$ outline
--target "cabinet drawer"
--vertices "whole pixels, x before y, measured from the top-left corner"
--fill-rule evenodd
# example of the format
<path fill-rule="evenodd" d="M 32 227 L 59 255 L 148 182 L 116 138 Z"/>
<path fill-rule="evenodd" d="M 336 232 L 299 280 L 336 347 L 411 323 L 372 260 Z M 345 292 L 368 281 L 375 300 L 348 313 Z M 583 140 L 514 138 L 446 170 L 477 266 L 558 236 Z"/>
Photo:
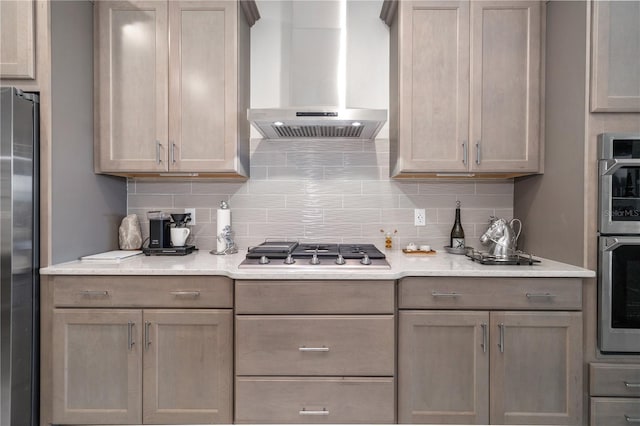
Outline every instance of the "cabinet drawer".
<path fill-rule="evenodd" d="M 640 398 L 597 398 L 591 398 L 590 417 L 590 426 L 628 426 L 636 423 L 640 423 Z"/>
<path fill-rule="evenodd" d="M 394 281 L 267 281 L 237 280 L 236 285 L 236 313 L 243 314 L 363 314 L 394 313 Z"/>
<path fill-rule="evenodd" d="M 283 377 L 276 378 L 258 377 L 247 378 L 238 378 L 236 382 L 236 423 L 325 423 L 329 424 L 356 423 L 370 424 L 375 423 L 395 423 L 394 392 L 394 378 L 305 378 Z"/>
<path fill-rule="evenodd" d="M 392 315 L 372 315 L 370 316 L 238 316 L 236 323 L 236 371 L 238 375 L 353 375 L 394 376 L 394 319 Z"/>
<path fill-rule="evenodd" d="M 233 291 L 232 280 L 226 277 L 210 276 L 178 277 L 160 276 L 52 276 L 49 281 L 53 287 L 54 307 L 131 307 L 142 308 L 146 307 L 207 308 L 233 308 Z"/>
<path fill-rule="evenodd" d="M 581 279 L 557 278 L 455 278 L 451 277 L 411 278 L 402 279 L 399 284 L 399 308 L 404 309 L 437 308 L 446 309 L 500 309 L 549 310 L 580 310 L 582 305 L 582 283 Z"/>
<path fill-rule="evenodd" d="M 607 364 L 592 363 L 590 366 L 590 396 L 607 396 L 640 397 L 640 365 Z"/>

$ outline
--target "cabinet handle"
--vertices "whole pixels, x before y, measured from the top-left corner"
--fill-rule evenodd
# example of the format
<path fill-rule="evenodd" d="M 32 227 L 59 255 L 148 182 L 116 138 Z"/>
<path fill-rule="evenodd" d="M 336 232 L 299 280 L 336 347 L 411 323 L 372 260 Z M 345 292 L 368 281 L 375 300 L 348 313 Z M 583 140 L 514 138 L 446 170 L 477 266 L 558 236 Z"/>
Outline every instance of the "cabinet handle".
<path fill-rule="evenodd" d="M 200 291 L 174 291 L 169 293 L 177 298 L 181 298 L 179 297 L 185 298 L 189 297 L 196 298 L 200 296 Z"/>
<path fill-rule="evenodd" d="M 476 142 L 476 164 L 479 165 L 480 165 L 481 161 L 481 152 L 480 141 Z"/>
<path fill-rule="evenodd" d="M 133 329 L 134 323 L 131 321 L 129 321 L 128 324 L 128 350 L 131 351 L 135 343 L 133 339 Z"/>
<path fill-rule="evenodd" d="M 156 141 L 156 163 L 158 164 L 162 164 L 161 153 L 162 144 L 158 141 Z"/>
<path fill-rule="evenodd" d="M 501 353 L 504 353 L 504 331 L 505 327 L 503 323 L 498 324 L 498 325 L 500 333 L 499 336 L 499 341 L 498 345 Z"/>
<path fill-rule="evenodd" d="M 463 155 L 463 159 L 462 161 L 464 165 L 467 165 L 468 159 L 467 142 L 466 140 L 462 142 Z"/>
<path fill-rule="evenodd" d="M 83 290 L 82 289 L 81 294 L 86 297 L 107 297 L 109 294 L 109 292 L 105 290 Z"/>
<path fill-rule="evenodd" d="M 173 164 L 177 163 L 176 162 L 175 157 L 175 152 L 176 144 L 172 142 L 171 145 L 170 158 L 170 162 Z"/>
<path fill-rule="evenodd" d="M 484 353 L 488 352 L 487 351 L 487 325 L 486 323 L 482 323 L 481 326 L 483 334 L 482 346 L 483 352 Z"/>
<path fill-rule="evenodd" d="M 636 383 L 628 382 L 624 381 L 625 387 L 630 388 L 640 388 L 640 383 Z"/>
<path fill-rule="evenodd" d="M 454 297 L 454 298 L 459 296 L 459 294 L 454 292 L 443 292 L 433 291 L 432 293 L 432 297 Z"/>
<path fill-rule="evenodd" d="M 529 299 L 538 298 L 551 298 L 555 297 L 555 295 L 550 293 L 526 293 L 526 297 Z"/>
<path fill-rule="evenodd" d="M 302 352 L 329 352 L 330 349 L 327 347 L 307 347 L 301 346 L 303 347 L 299 347 L 299 351 Z"/>
<path fill-rule="evenodd" d="M 150 327 L 151 323 L 149 321 L 145 321 L 144 335 L 145 343 L 145 348 L 148 349 L 151 343 L 150 332 Z"/>
<path fill-rule="evenodd" d="M 626 421 L 629 423 L 640 423 L 640 418 L 637 417 L 635 418 L 628 416 L 625 414 L 624 416 Z"/>
<path fill-rule="evenodd" d="M 307 410 L 303 408 L 300 412 L 299 410 L 299 415 L 303 415 L 301 416 L 308 415 L 329 415 L 329 411 L 325 408 L 322 409 L 324 410 Z"/>

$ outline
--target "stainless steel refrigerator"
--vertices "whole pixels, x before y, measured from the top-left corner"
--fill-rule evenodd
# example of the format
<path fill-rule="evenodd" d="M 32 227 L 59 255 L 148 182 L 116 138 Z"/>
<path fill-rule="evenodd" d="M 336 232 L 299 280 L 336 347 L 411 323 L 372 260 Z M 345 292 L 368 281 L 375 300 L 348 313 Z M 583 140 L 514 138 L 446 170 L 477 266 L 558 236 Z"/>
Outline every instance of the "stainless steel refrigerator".
<path fill-rule="evenodd" d="M 39 312 L 39 258 L 39 218 L 38 163 L 39 119 L 38 96 L 10 87 L 2 87 L 0 91 L 0 245 L 1 252 L 0 269 L 1 280 L 0 287 L 0 426 L 34 426 L 38 420 Z"/>

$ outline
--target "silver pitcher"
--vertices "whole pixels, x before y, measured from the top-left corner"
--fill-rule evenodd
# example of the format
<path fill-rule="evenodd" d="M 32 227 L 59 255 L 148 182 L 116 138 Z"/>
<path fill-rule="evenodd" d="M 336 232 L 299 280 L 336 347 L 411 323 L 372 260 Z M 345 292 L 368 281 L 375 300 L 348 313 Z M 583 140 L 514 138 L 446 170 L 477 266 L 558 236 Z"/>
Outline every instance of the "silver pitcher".
<path fill-rule="evenodd" d="M 489 250 L 490 254 L 496 257 L 503 258 L 516 254 L 517 250 L 517 241 L 522 229 L 522 224 L 520 220 L 515 218 L 509 221 L 503 218 L 492 217 L 490 219 L 490 224 L 486 232 L 480 238 L 482 245 L 489 245 Z M 516 222 L 518 225 L 517 233 L 514 229 Z"/>

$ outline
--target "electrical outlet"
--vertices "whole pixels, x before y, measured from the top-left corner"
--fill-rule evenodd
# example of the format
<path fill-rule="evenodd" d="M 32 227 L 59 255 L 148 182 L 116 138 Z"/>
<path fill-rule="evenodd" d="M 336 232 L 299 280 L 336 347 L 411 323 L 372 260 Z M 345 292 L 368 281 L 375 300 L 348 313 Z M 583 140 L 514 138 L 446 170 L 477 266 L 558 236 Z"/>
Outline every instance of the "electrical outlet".
<path fill-rule="evenodd" d="M 191 221 L 188 223 L 191 225 L 195 225 L 196 223 L 196 209 L 194 208 L 185 208 L 184 211 L 184 213 L 191 213 Z"/>
<path fill-rule="evenodd" d="M 414 226 L 426 226 L 426 218 L 425 209 L 414 209 Z"/>

